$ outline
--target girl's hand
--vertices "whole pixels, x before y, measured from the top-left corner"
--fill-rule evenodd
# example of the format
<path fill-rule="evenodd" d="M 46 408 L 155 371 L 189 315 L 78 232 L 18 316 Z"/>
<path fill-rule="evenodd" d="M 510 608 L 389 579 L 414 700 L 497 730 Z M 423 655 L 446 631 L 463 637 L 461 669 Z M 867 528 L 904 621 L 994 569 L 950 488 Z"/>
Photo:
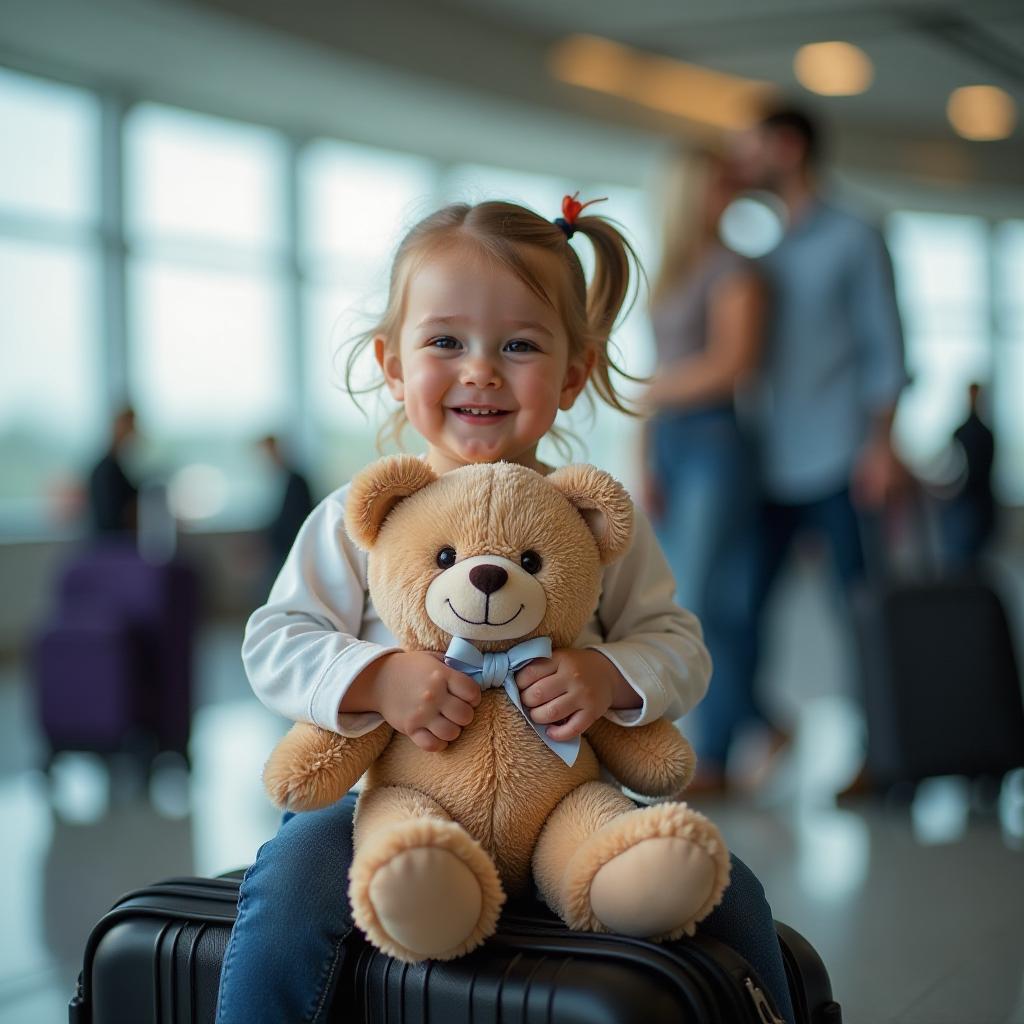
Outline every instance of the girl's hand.
<path fill-rule="evenodd" d="M 408 736 L 416 745 L 429 752 L 440 752 L 461 735 L 462 729 L 471 723 L 481 699 L 481 688 L 471 677 L 446 666 L 442 655 L 431 652 L 393 652 L 374 661 L 356 678 L 341 705 L 341 711 L 376 711 L 396 730 Z"/>
<path fill-rule="evenodd" d="M 559 649 L 554 651 L 551 658 L 535 660 L 518 672 L 516 678 L 523 704 L 536 724 L 549 726 L 547 733 L 553 740 L 564 741 L 580 735 L 612 707 L 641 707 L 642 698 L 626 681 L 612 662 L 598 651 L 589 649 Z"/>

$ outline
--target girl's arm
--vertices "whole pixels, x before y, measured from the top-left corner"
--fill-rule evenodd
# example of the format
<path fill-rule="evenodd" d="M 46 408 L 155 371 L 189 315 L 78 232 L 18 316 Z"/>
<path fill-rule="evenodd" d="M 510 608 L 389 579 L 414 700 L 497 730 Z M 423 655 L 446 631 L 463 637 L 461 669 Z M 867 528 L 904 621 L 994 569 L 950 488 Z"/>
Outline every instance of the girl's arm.
<path fill-rule="evenodd" d="M 605 570 L 602 593 L 597 612 L 605 640 L 585 645 L 605 655 L 643 700 L 642 708 L 626 710 L 609 710 L 604 717 L 622 725 L 642 725 L 662 717 L 676 719 L 692 709 L 705 694 L 711 672 L 711 660 L 703 641 L 701 626 L 695 616 L 674 602 L 675 582 L 645 513 L 636 509 L 633 543 L 624 557 Z"/>
<path fill-rule="evenodd" d="M 760 352 L 764 312 L 763 288 L 755 274 L 748 269 L 730 274 L 720 281 L 711 293 L 708 312 L 707 345 L 703 351 L 681 361 L 669 372 L 661 371 L 649 387 L 645 400 L 654 409 L 693 407 L 731 399 L 737 386 L 756 366 Z"/>
<path fill-rule="evenodd" d="M 266 706 L 292 720 L 314 723 L 322 728 L 350 736 L 359 736 L 377 727 L 384 720 L 377 712 L 339 713 L 339 707 L 353 681 L 370 663 L 401 648 L 359 639 L 366 602 L 366 558 L 350 540 L 343 526 L 345 489 L 341 489 L 317 506 L 303 525 L 265 604 L 254 612 L 247 623 L 241 654 L 252 689 Z"/>

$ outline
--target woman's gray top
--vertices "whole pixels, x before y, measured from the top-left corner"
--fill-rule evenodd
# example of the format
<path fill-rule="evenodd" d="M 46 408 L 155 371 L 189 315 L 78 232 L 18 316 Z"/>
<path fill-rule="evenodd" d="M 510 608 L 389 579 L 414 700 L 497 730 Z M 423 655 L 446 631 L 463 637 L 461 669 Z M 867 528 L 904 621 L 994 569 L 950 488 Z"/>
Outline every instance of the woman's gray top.
<path fill-rule="evenodd" d="M 707 347 L 710 306 L 714 290 L 724 279 L 733 274 L 752 271 L 749 261 L 721 245 L 716 244 L 704 256 L 689 275 L 683 279 L 652 308 L 650 316 L 655 339 L 658 371 L 700 352 Z"/>

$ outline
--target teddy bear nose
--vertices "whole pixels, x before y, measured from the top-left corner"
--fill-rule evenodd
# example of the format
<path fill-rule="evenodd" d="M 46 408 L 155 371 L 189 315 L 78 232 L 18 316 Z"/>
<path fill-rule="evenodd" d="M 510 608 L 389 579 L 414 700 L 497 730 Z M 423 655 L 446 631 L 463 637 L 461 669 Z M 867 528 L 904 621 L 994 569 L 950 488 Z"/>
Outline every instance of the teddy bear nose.
<path fill-rule="evenodd" d="M 493 565 L 478 565 L 471 569 L 469 575 L 470 582 L 486 596 L 500 589 L 507 582 L 508 574 L 503 568 Z"/>

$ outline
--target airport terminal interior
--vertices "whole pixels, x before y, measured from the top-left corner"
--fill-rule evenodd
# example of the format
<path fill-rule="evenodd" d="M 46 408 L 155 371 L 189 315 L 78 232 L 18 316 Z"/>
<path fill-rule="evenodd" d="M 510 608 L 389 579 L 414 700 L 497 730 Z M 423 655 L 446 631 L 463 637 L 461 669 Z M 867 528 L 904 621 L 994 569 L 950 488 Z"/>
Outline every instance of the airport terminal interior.
<path fill-rule="evenodd" d="M 670 2 L 443 0 L 287 5 L 253 0 L 4 0 L 0 13 L 0 813 L 0 1024 L 65 1021 L 90 929 L 121 894 L 170 876 L 214 876 L 248 866 L 281 821 L 260 784 L 264 760 L 290 724 L 254 696 L 239 653 L 247 618 L 265 599 L 276 569 L 272 535 L 286 467 L 301 473 L 318 502 L 377 456 L 377 431 L 393 404 L 380 394 L 349 394 L 376 370 L 365 352 L 346 375 L 347 339 L 373 325 L 387 297 L 390 257 L 406 229 L 444 203 L 508 199 L 555 219 L 574 193 L 623 226 L 653 284 L 680 184 L 681 151 L 729 153 L 761 109 L 787 102 L 822 125 L 821 195 L 879 230 L 891 259 L 907 375 L 891 429 L 912 497 L 879 517 L 889 559 L 867 567 L 873 586 L 951 586 L 963 576 L 947 531 L 973 455 L 957 429 L 970 418 L 970 385 L 980 385 L 978 416 L 989 429 L 992 522 L 969 562 L 971 584 L 997 596 L 1017 653 L 1017 699 L 1024 675 L 1024 8 L 1013 2 L 758 0 Z M 847 1024 L 1024 1024 L 1024 757 L 1004 774 L 962 772 L 875 784 L 863 767 L 871 719 L 862 636 L 837 585 L 828 545 L 812 533 L 797 540 L 766 600 L 756 693 L 782 731 L 740 730 L 720 777 L 690 797 L 761 881 L 775 917 L 799 930 L 821 954 Z M 46 642 L 62 624 L 61 581 L 89 542 L 89 473 L 109 448 L 113 419 L 127 405 L 135 412 L 124 466 L 138 491 L 132 543 L 147 564 L 184 566 L 195 584 L 193 623 L 178 648 L 192 676 L 177 739 L 143 771 L 134 734 L 111 756 L 50 741 L 55 704 L 77 683 L 46 668 Z M 573 459 L 611 471 L 649 511 L 641 419 L 580 402 L 567 417 Z M 722 246 L 758 266 L 786 241 L 786 199 L 768 185 L 738 189 L 715 227 Z M 662 372 L 643 284 L 613 337 L 632 398 Z M 992 686 L 982 660 L 956 682 L 984 702 Z M 81 690 L 72 719 L 105 699 Z M 555 465 L 568 459 L 546 439 L 539 454 Z M 594 263 L 586 242 L 573 240 L 588 274 Z"/>

